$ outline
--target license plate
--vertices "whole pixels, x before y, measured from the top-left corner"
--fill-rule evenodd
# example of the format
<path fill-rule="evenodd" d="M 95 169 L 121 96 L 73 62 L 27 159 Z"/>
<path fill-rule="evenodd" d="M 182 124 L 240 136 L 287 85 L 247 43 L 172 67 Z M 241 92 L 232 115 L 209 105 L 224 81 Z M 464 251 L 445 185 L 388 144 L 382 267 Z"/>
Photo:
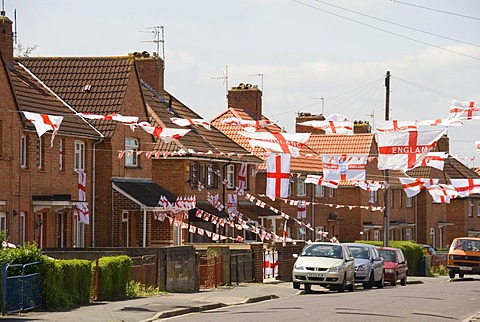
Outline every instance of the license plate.
<path fill-rule="evenodd" d="M 465 271 L 471 271 L 472 269 L 472 267 L 470 267 L 460 266 L 459 269 Z"/>
<path fill-rule="evenodd" d="M 307 277 L 324 277 L 324 274 L 322 273 L 307 273 Z"/>

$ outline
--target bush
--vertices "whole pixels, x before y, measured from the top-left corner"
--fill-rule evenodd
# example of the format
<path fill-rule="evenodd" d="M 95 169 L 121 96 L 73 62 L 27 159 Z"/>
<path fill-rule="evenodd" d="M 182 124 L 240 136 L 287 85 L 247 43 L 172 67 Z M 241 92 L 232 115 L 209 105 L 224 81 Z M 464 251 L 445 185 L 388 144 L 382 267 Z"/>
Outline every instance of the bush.
<path fill-rule="evenodd" d="M 119 256 L 111 256 L 101 257 L 98 261 L 99 282 L 98 289 L 98 300 L 113 300 L 122 299 L 127 297 L 127 289 L 128 279 L 132 265 L 132 261 L 131 258 L 125 255 Z"/>

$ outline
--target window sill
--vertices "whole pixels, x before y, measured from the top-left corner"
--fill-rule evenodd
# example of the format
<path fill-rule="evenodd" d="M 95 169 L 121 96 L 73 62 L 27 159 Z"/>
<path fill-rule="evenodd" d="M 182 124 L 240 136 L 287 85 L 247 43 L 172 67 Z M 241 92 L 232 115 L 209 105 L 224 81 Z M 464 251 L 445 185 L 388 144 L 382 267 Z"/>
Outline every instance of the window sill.
<path fill-rule="evenodd" d="M 124 167 L 127 169 L 143 169 L 139 166 L 129 166 L 125 165 Z"/>

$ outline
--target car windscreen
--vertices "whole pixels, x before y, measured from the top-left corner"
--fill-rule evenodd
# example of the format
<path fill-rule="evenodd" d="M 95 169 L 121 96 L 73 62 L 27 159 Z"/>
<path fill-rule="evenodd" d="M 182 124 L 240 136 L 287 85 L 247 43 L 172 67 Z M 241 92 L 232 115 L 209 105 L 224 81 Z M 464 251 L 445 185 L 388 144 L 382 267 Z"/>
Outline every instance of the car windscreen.
<path fill-rule="evenodd" d="M 344 257 L 343 256 L 342 247 L 338 245 L 307 245 L 303 250 L 300 256 L 306 256 L 323 257 L 336 258 L 340 259 Z"/>
<path fill-rule="evenodd" d="M 383 261 L 392 262 L 396 262 L 396 260 L 395 251 L 389 250 L 384 250 L 380 249 L 379 252 L 380 257 L 381 257 L 385 260 Z"/>
<path fill-rule="evenodd" d="M 353 257 L 359 259 L 369 259 L 370 257 L 369 249 L 365 247 L 352 246 L 348 246 L 350 251 L 351 251 Z"/>
<path fill-rule="evenodd" d="M 473 251 L 480 251 L 480 241 L 475 240 L 461 239 L 456 239 L 452 244 L 450 250 L 454 250 Z"/>

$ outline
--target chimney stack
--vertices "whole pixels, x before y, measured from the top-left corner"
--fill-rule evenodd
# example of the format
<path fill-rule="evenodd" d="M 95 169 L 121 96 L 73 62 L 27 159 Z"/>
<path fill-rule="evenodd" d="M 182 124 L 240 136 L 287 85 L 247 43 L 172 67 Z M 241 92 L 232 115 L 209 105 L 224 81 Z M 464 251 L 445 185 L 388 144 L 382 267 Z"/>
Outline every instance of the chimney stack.
<path fill-rule="evenodd" d="M 239 85 L 231 88 L 228 92 L 227 98 L 228 100 L 228 106 L 231 107 L 244 110 L 248 114 L 255 120 L 262 120 L 262 91 L 259 90 L 257 85 L 246 84 L 240 83 Z"/>
<path fill-rule="evenodd" d="M 163 97 L 164 95 L 164 61 L 154 53 L 152 57 L 148 52 L 145 51 L 141 52 L 135 52 L 129 55 L 134 57 L 138 72 L 140 78 L 144 81 L 158 94 Z"/>
<path fill-rule="evenodd" d="M 0 51 L 4 58 L 5 62 L 9 65 L 13 65 L 14 60 L 13 59 L 13 55 L 14 51 L 13 46 L 13 34 L 12 27 L 13 23 L 9 18 L 5 16 L 5 12 L 2 10 L 0 17 Z"/>

